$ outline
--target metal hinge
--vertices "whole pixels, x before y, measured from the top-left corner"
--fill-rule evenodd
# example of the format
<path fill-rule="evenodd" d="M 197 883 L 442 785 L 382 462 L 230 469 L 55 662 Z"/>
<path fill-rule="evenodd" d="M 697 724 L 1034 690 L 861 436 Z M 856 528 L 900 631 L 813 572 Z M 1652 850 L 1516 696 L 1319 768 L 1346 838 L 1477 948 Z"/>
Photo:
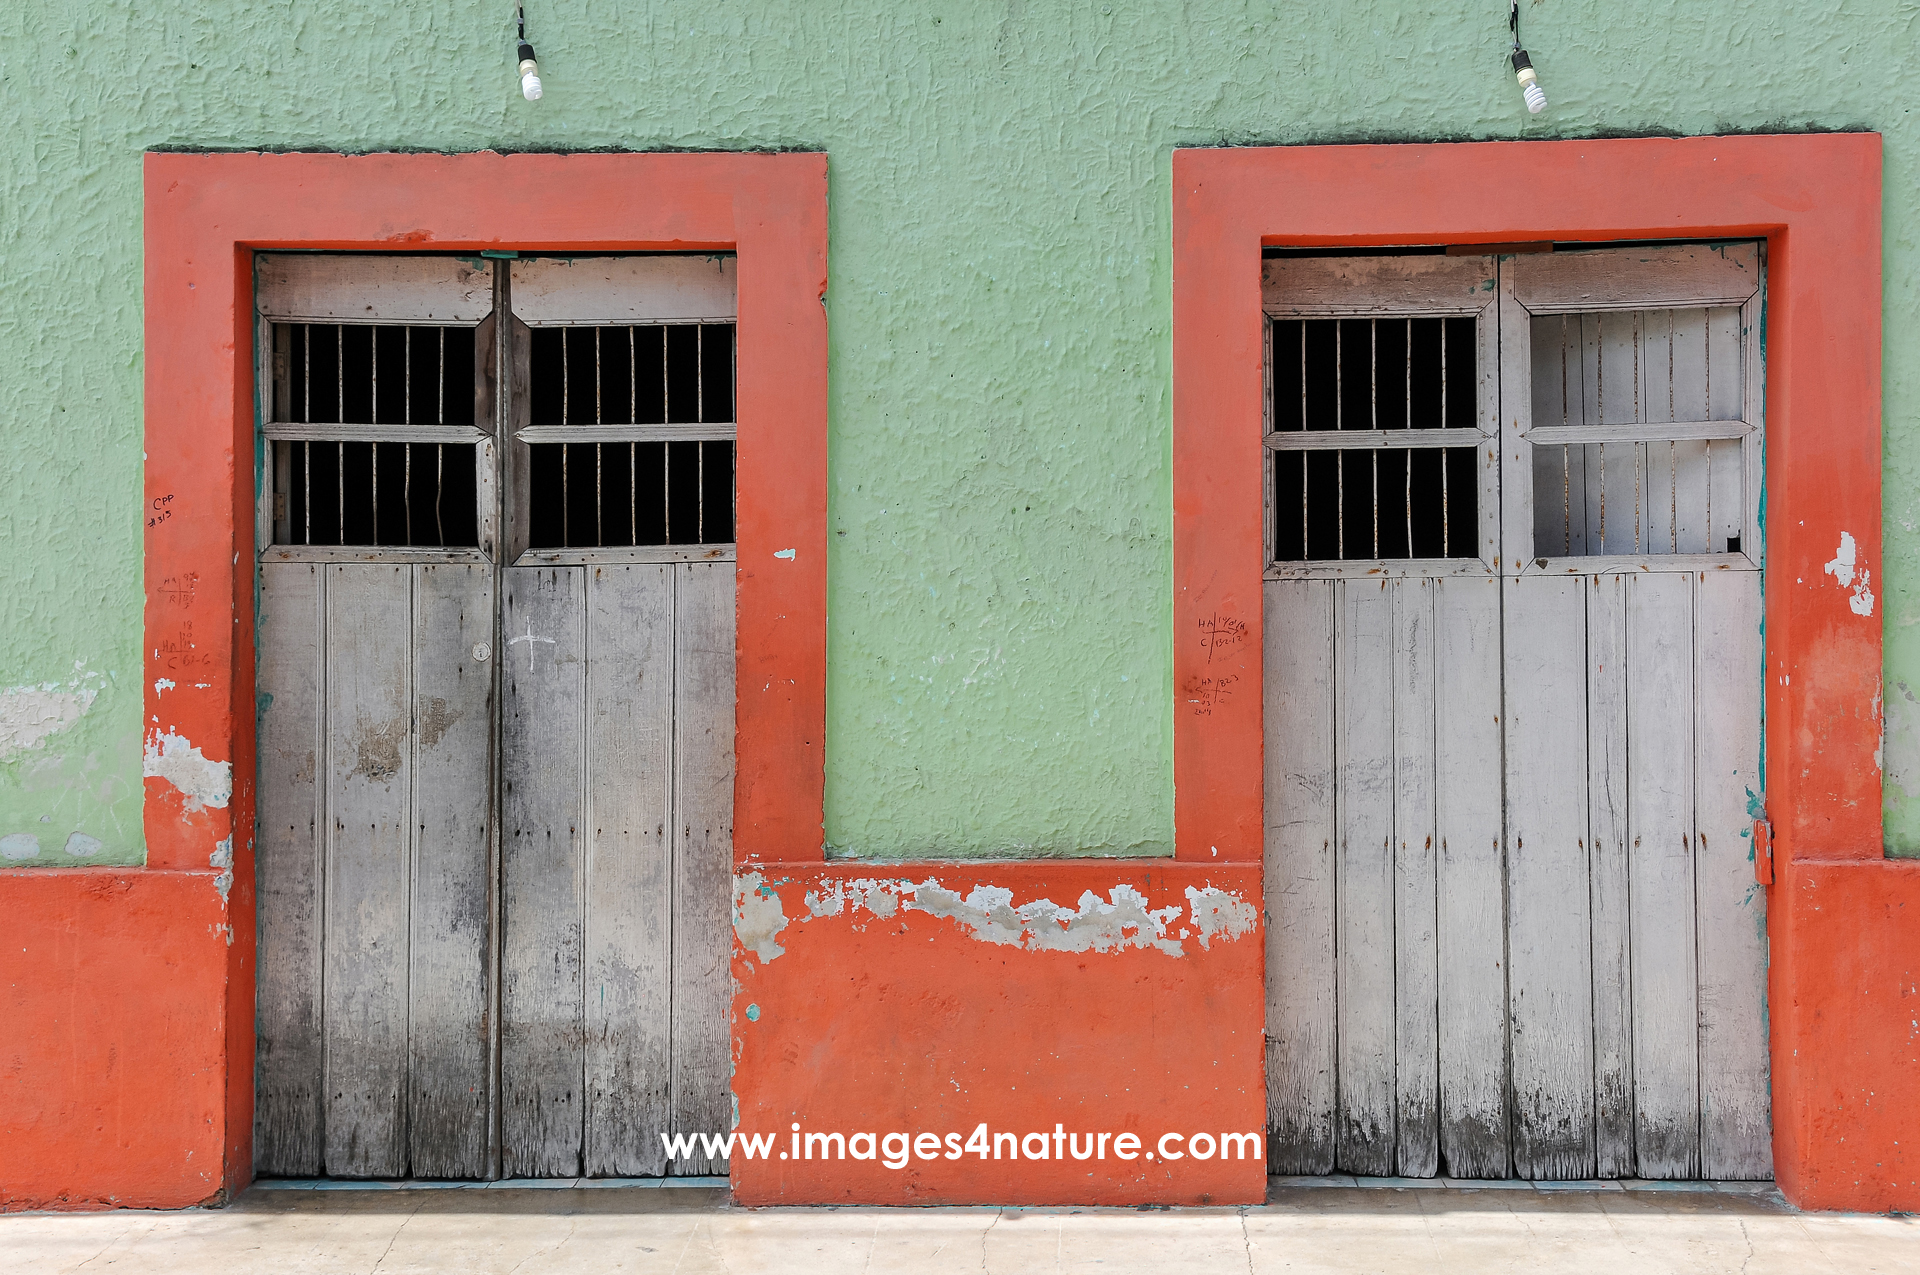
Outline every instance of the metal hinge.
<path fill-rule="evenodd" d="M 273 496 L 273 517 L 276 522 L 284 521 L 287 516 L 287 498 L 285 493 L 276 492 Z"/>

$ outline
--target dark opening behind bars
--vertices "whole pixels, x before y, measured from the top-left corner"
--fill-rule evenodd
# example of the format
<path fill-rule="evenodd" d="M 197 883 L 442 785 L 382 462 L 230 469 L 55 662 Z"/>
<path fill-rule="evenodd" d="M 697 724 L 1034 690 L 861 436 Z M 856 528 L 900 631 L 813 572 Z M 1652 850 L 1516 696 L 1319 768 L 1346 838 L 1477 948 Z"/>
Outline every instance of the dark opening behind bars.
<path fill-rule="evenodd" d="M 734 539 L 734 443 L 729 440 L 535 444 L 530 447 L 529 547 L 535 549 L 596 547 L 731 544 Z"/>
<path fill-rule="evenodd" d="M 1476 320 L 1390 318 L 1275 320 L 1271 326 L 1271 425 L 1275 434 L 1477 427 Z M 1476 446 L 1274 451 L 1274 561 L 1360 560 L 1478 556 L 1479 459 Z"/>
<path fill-rule="evenodd" d="M 297 422 L 374 424 L 425 423 L 474 425 L 474 328 L 390 325 L 279 324 L 275 325 L 275 375 L 285 377 L 284 421 Z"/>
<path fill-rule="evenodd" d="M 368 441 L 275 441 L 275 543 L 357 546 L 472 547 L 479 543 L 474 447 L 468 443 Z M 473 328 L 412 325 L 275 324 L 274 329 L 274 419 L 278 422 L 384 426 L 410 424 L 473 425 L 475 413 L 475 333 Z"/>
<path fill-rule="evenodd" d="M 531 424 L 730 423 L 734 420 L 734 324 L 658 324 L 632 327 L 561 327 L 532 329 L 529 347 Z"/>
<path fill-rule="evenodd" d="M 469 444 L 275 441 L 276 472 L 288 476 L 284 496 L 288 533 L 276 543 L 364 546 L 425 546 L 472 547 L 478 544 L 475 448 Z"/>
<path fill-rule="evenodd" d="M 734 442 L 727 437 L 702 440 L 533 443 L 529 448 L 528 546 L 533 549 L 728 544 L 734 540 Z M 529 404 L 531 425 L 709 424 L 732 428 L 734 415 L 735 329 L 733 324 L 663 324 L 643 326 L 535 328 L 529 346 Z"/>

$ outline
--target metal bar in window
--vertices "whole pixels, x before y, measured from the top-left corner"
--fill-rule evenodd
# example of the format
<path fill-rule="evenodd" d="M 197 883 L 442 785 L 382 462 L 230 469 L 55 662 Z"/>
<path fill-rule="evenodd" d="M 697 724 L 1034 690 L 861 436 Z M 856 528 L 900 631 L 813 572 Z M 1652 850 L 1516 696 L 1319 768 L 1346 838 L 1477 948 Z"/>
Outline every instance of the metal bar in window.
<path fill-rule="evenodd" d="M 660 357 L 661 379 L 660 422 L 667 423 L 669 419 L 668 344 L 668 326 L 662 324 L 659 328 L 660 336 Z"/>
<path fill-rule="evenodd" d="M 403 543 L 410 545 L 413 541 L 411 509 L 411 442 L 403 443 Z M 403 351 L 403 419 L 411 424 L 411 336 L 413 328 L 409 326 L 404 328 Z"/>
<path fill-rule="evenodd" d="M 1712 420 L 1714 415 L 1711 391 L 1711 335 L 1712 325 L 1711 310 L 1703 312 L 1703 368 L 1705 385 L 1703 419 Z M 1713 488 L 1712 469 L 1713 446 L 1710 440 L 1705 447 L 1705 545 L 1708 551 L 1712 551 L 1717 537 L 1711 506 Z"/>
<path fill-rule="evenodd" d="M 1440 388 L 1441 414 L 1440 425 L 1444 430 L 1448 425 L 1449 402 L 1448 373 L 1447 324 L 1443 318 L 1440 324 Z M 1450 464 L 1448 451 L 1442 451 L 1442 540 L 1443 556 L 1450 556 Z"/>
<path fill-rule="evenodd" d="M 695 325 L 696 341 L 696 423 L 703 423 L 705 419 L 704 412 L 705 405 L 704 396 L 704 324 Z"/>
<path fill-rule="evenodd" d="M 629 441 L 629 497 L 630 531 L 629 543 L 638 544 L 639 540 L 637 533 L 637 444 Z"/>
<path fill-rule="evenodd" d="M 311 461 L 311 443 L 303 443 L 303 544 L 312 544 Z M 302 421 L 311 422 L 311 324 L 302 324 L 303 362 L 302 393 L 303 397 Z"/>
<path fill-rule="evenodd" d="M 629 325 L 627 330 L 629 349 L 629 411 L 627 419 L 630 423 L 637 422 L 637 363 L 635 345 L 635 329 Z"/>
<path fill-rule="evenodd" d="M 1307 323 L 1302 319 L 1299 323 L 1300 341 L 1300 387 L 1301 433 L 1306 432 L 1308 426 L 1307 415 Z M 1303 557 L 1307 556 L 1309 518 L 1309 486 L 1307 461 L 1303 458 L 1301 462 L 1301 550 Z"/>
<path fill-rule="evenodd" d="M 345 423 L 344 402 L 344 325 L 336 325 L 336 355 L 337 373 L 336 422 Z M 338 503 L 336 507 L 338 532 L 338 542 L 343 546 L 346 542 L 344 532 L 344 512 L 345 508 L 344 491 L 344 441 L 337 444 L 337 469 Z"/>
<path fill-rule="evenodd" d="M 437 540 L 438 544 L 444 547 L 445 543 L 444 525 L 442 519 L 441 499 L 444 488 L 444 458 L 445 448 L 443 444 L 436 444 L 436 470 L 434 506 Z"/>
<path fill-rule="evenodd" d="M 1413 423 L 1412 411 L 1413 407 L 1412 375 L 1413 355 L 1413 321 L 1410 317 L 1406 322 L 1405 343 L 1405 407 L 1404 426 L 1410 430 Z M 1410 557 L 1413 552 L 1413 520 L 1411 496 L 1412 484 L 1412 449 L 1406 449 L 1403 453 L 1403 473 L 1405 481 L 1405 548 Z"/>
<path fill-rule="evenodd" d="M 1336 432 L 1344 431 L 1343 411 L 1344 402 L 1343 323 L 1336 319 L 1334 327 L 1336 341 L 1335 380 L 1335 400 Z M 1344 560 L 1344 472 L 1345 464 L 1343 456 L 1336 456 L 1336 558 Z"/>
<path fill-rule="evenodd" d="M 696 498 L 697 526 L 697 542 L 705 544 L 704 523 L 704 496 L 705 492 L 704 475 L 704 451 L 706 443 L 702 441 L 696 444 L 697 452 L 697 494 Z"/>
<path fill-rule="evenodd" d="M 1369 352 L 1370 428 L 1379 431 L 1378 412 L 1378 332 L 1377 319 L 1369 319 Z M 1378 450 L 1370 456 L 1371 468 L 1372 558 L 1378 559 L 1380 555 L 1379 534 L 1379 510 L 1380 504 Z"/>
<path fill-rule="evenodd" d="M 596 547 L 604 546 L 603 511 L 603 467 L 602 444 L 595 442 L 594 447 L 595 469 L 595 531 Z M 595 326 L 594 330 L 595 384 L 595 425 L 603 424 L 602 381 L 603 370 L 602 355 L 602 328 Z"/>

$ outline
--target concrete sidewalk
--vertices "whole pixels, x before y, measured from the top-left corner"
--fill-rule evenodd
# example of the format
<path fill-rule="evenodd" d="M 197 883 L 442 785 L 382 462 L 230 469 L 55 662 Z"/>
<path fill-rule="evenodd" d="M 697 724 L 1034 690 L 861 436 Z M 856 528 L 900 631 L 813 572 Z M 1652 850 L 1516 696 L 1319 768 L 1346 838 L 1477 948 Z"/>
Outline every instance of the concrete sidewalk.
<path fill-rule="evenodd" d="M 1264 1207 L 1181 1210 L 1037 1208 L 823 1209 L 734 1209 L 722 1189 L 613 1187 L 293 1190 L 255 1188 L 221 1210 L 0 1216 L 0 1270 L 12 1275 L 84 1271 L 265 1273 L 342 1272 L 914 1272 L 1373 1272 L 1496 1271 L 1717 1273 L 1920 1272 L 1920 1218 L 1797 1213 L 1769 1188 L 1685 1185 L 1531 1187 L 1425 1183 L 1404 1187 L 1276 1180 Z"/>

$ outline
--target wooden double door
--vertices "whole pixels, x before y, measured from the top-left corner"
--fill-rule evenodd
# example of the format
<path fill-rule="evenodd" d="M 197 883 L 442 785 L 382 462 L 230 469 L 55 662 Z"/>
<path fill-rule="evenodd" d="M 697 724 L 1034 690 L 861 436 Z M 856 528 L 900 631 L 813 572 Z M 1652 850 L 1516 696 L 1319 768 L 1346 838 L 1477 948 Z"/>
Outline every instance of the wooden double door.
<path fill-rule="evenodd" d="M 661 1133 L 728 1129 L 734 646 L 730 396 L 709 385 L 693 408 L 645 408 L 647 341 L 659 345 L 655 384 L 663 401 L 684 379 L 669 353 L 730 342 L 731 264 L 695 263 L 697 288 L 722 295 L 670 333 L 606 308 L 613 283 L 646 295 L 666 258 L 597 271 L 572 331 L 547 342 L 539 324 L 572 281 L 531 262 L 476 281 L 468 264 L 313 258 L 261 266 L 263 381 L 277 388 L 262 410 L 275 467 L 258 578 L 259 904 L 255 1168 L 262 1176 L 477 1179 L 723 1173 L 725 1160 L 666 1160 Z M 382 399 L 407 374 L 439 419 Z M 661 505 L 690 491 L 698 516 L 673 523 Z M 456 422 L 444 406 L 447 386 L 476 387 Z M 329 323 L 329 295 L 367 331 Z M 546 306 L 512 306 L 515 284 Z M 435 373 L 452 347 L 458 368 Z"/>
<path fill-rule="evenodd" d="M 1279 258 L 1265 263 L 1271 350 L 1269 566 L 1264 595 L 1270 1143 L 1276 1172 L 1484 1178 L 1768 1178 L 1771 1171 L 1765 996 L 1765 894 L 1755 881 L 1750 834 L 1760 783 L 1762 547 L 1758 539 L 1761 257 L 1754 245 L 1697 245 L 1514 257 Z"/>

